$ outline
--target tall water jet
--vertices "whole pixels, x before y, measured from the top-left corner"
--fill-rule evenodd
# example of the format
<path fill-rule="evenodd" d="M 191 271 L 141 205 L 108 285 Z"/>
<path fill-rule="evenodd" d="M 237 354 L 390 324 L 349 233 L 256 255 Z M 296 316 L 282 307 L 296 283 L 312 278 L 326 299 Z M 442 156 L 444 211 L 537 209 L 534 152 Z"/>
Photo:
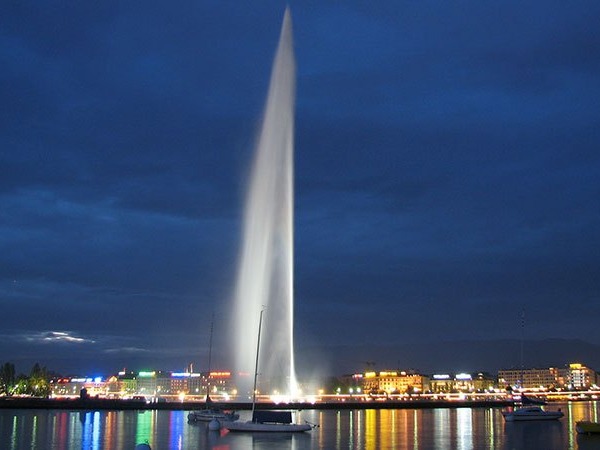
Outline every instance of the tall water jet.
<path fill-rule="evenodd" d="M 237 334 L 235 341 L 236 368 L 239 372 L 254 373 L 256 351 L 254 347 L 258 330 L 260 310 L 265 309 L 262 332 L 259 367 L 259 388 L 262 392 L 278 390 L 282 394 L 295 396 L 297 387 L 294 363 L 293 340 L 293 163 L 295 80 L 295 63 L 293 51 L 291 16 L 286 8 L 271 75 L 270 83 L 262 125 L 256 145 L 244 216 L 243 238 L 240 256 L 235 294 L 235 318 L 234 329 Z M 245 382 L 238 378 L 240 393 L 249 392 L 253 377 L 248 376 Z"/>

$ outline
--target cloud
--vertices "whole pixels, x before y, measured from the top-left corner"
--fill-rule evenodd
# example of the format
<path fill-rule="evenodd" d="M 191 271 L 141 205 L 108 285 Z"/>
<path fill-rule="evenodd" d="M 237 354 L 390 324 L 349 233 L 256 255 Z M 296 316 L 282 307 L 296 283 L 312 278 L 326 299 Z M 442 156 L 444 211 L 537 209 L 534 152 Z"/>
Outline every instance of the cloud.
<path fill-rule="evenodd" d="M 40 333 L 23 334 L 9 337 L 14 340 L 24 342 L 38 344 L 94 344 L 97 342 L 93 339 L 76 336 L 72 331 L 45 331 Z"/>

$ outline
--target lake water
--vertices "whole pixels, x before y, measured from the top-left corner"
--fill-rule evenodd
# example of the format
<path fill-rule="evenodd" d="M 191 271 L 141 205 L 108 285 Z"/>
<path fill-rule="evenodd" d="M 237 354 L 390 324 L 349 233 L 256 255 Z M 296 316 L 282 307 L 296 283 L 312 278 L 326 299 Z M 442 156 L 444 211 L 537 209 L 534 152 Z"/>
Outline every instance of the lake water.
<path fill-rule="evenodd" d="M 600 449 L 600 436 L 580 436 L 574 431 L 575 422 L 581 420 L 598 420 L 598 402 L 575 402 L 561 405 L 551 404 L 548 409 L 561 408 L 566 416 L 559 421 L 520 423 L 505 423 L 499 408 L 472 408 L 409 410 L 376 410 L 330 411 L 308 410 L 298 412 L 298 421 L 318 422 L 321 426 L 310 432 L 291 435 L 239 434 L 222 431 L 208 431 L 205 424 L 187 424 L 187 411 L 89 411 L 85 412 L 57 410 L 0 410 L 0 449 L 21 450 L 63 449 L 68 450 L 109 450 L 134 449 L 137 443 L 148 442 L 153 450 L 176 449 L 211 449 L 216 450 L 239 449 L 362 449 L 459 450 L 500 449 L 504 450 L 523 449 L 533 450 Z M 246 420 L 250 413 L 243 411 L 240 420 Z"/>

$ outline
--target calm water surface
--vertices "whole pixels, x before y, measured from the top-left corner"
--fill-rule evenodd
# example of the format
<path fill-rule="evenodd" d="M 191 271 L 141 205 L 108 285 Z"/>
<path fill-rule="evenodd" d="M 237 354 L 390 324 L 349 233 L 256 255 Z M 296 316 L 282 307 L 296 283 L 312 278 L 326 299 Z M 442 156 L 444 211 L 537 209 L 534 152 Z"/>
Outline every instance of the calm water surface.
<path fill-rule="evenodd" d="M 498 408 L 470 408 L 415 410 L 375 410 L 329 411 L 306 410 L 299 412 L 299 420 L 320 423 L 320 427 L 308 433 L 289 435 L 254 435 L 208 431 L 205 424 L 187 424 L 187 411 L 90 411 L 86 412 L 54 410 L 0 410 L 0 449 L 25 450 L 65 449 L 70 450 L 110 450 L 133 449 L 137 443 L 148 442 L 153 450 L 174 449 L 211 449 L 216 450 L 239 449 L 372 449 L 449 450 L 510 449 L 549 450 L 579 449 L 583 450 L 600 449 L 600 436 L 578 436 L 573 428 L 578 420 L 599 420 L 598 402 L 580 402 L 559 405 L 554 403 L 549 409 L 561 408 L 566 416 L 559 421 L 522 423 L 505 423 Z M 242 412 L 241 420 L 246 420 L 248 412 Z"/>

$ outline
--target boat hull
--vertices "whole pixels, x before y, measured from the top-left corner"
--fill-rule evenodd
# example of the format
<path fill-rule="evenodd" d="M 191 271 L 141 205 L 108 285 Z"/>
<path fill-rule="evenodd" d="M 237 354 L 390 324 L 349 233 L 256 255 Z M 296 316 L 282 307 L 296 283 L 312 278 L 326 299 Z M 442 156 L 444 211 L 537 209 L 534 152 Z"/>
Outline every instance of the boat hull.
<path fill-rule="evenodd" d="M 545 415 L 543 416 L 505 416 L 505 420 L 508 422 L 525 421 L 540 421 L 557 420 L 563 417 L 563 415 Z"/>
<path fill-rule="evenodd" d="M 222 411 L 214 410 L 203 410 L 199 411 L 193 411 L 188 414 L 188 422 L 210 422 L 213 420 L 218 420 L 221 422 L 231 422 L 236 420 L 239 418 L 239 414 L 233 413 L 227 413 Z"/>
<path fill-rule="evenodd" d="M 264 432 L 287 433 L 301 432 L 310 431 L 313 427 L 309 424 L 266 423 L 248 422 L 233 422 L 229 423 L 223 423 L 222 426 L 232 432 Z"/>
<path fill-rule="evenodd" d="M 518 409 L 511 412 L 502 412 L 504 418 L 506 422 L 527 421 L 540 421 L 557 420 L 565 416 L 561 411 L 545 411 L 538 407 L 532 407 L 528 408 Z"/>
<path fill-rule="evenodd" d="M 576 429 L 577 433 L 584 434 L 600 434 L 600 422 L 582 421 L 578 421 L 580 422 L 576 422 Z"/>

